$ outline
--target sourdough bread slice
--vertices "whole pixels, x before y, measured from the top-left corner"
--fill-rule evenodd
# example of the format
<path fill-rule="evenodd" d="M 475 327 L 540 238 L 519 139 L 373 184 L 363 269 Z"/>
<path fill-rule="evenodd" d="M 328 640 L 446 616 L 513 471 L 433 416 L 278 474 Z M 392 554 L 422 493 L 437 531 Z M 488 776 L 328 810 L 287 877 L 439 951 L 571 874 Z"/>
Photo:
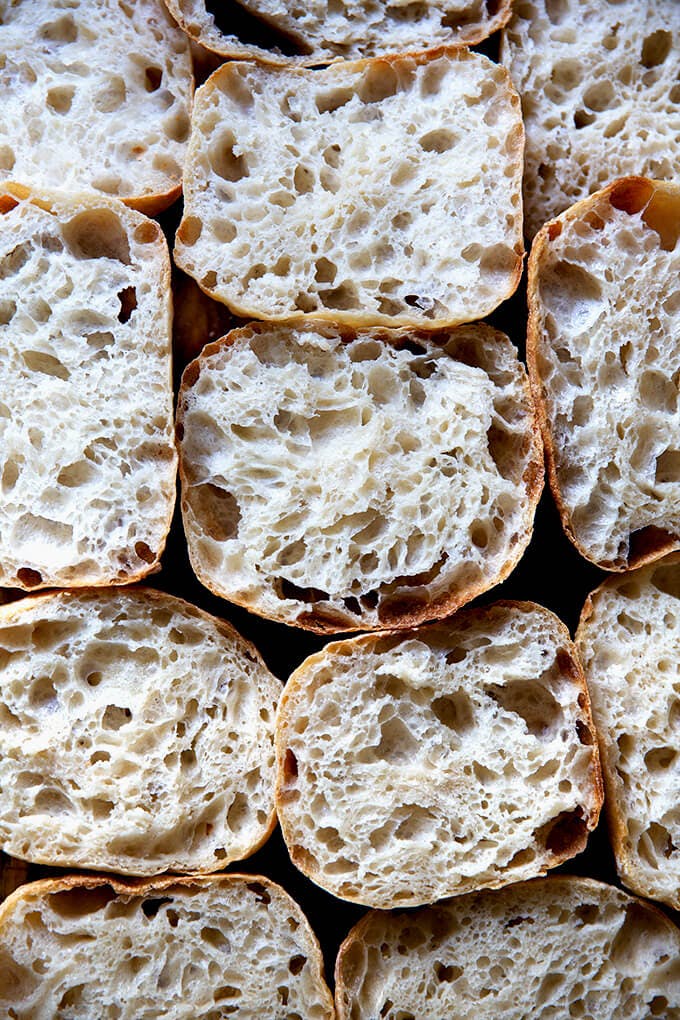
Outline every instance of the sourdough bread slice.
<path fill-rule="evenodd" d="M 542 485 L 542 450 L 526 380 L 515 350 L 506 337 L 482 323 L 438 335 L 436 344 L 428 334 L 373 330 L 346 333 L 320 322 L 299 328 L 254 323 L 209 346 L 185 371 L 179 398 L 177 425 L 181 463 L 183 520 L 192 564 L 201 582 L 217 594 L 266 617 L 322 632 L 406 626 L 447 615 L 509 574 L 531 537 L 535 507 Z"/>
<path fill-rule="evenodd" d="M 180 194 L 183 162 L 189 129 L 193 83 L 188 41 L 169 16 L 161 0 L 58 0 L 16 0 L 0 3 L 0 66 L 2 70 L 2 116 L 0 120 L 0 181 L 14 180 L 36 188 L 62 188 L 73 191 L 93 191 L 121 198 L 144 212 L 155 213 L 171 203 Z"/>
<path fill-rule="evenodd" d="M 523 134 L 518 98 L 505 70 L 481 55 L 463 51 L 337 64 L 323 71 L 265 69 L 253 63 L 230 63 L 218 69 L 197 93 L 186 169 L 184 217 L 176 236 L 175 255 L 178 265 L 239 315 L 276 320 L 298 319 L 307 315 L 355 325 L 445 326 L 482 318 L 515 290 L 522 271 L 521 186 Z"/>
<path fill-rule="evenodd" d="M 527 136 L 524 191 L 527 236 L 532 238 L 546 221 L 615 178 L 636 173 L 665 180 L 680 177 L 680 4 L 675 0 L 608 0 L 524 0 L 514 5 L 513 17 L 503 36 L 502 59 L 520 93 Z"/>
<path fill-rule="evenodd" d="M 510 0 L 486 3 L 481 0 L 429 0 L 425 3 L 394 3 L 387 0 L 367 4 L 361 0 L 315 0 L 296 6 L 275 0 L 229 0 L 225 3 L 209 0 L 166 0 L 167 7 L 190 38 L 226 58 L 254 58 L 261 62 L 273 64 L 296 63 L 311 66 L 341 59 L 378 56 L 444 46 L 471 45 L 481 41 L 508 22 L 511 9 Z"/>
<path fill-rule="evenodd" d="M 680 909 L 680 706 L 677 679 L 680 652 L 680 560 L 677 555 L 605 582 L 586 601 L 576 637 L 591 691 L 606 788 L 606 803 L 611 837 L 621 878 L 632 890 Z"/>
<path fill-rule="evenodd" d="M 607 570 L 622 570 L 656 558 L 680 544 L 680 412 L 678 401 L 680 306 L 680 185 L 626 177 L 581 202 L 542 229 L 534 241 L 529 262 L 527 362 L 542 421 L 551 484 L 567 534 L 585 557 Z"/>
<path fill-rule="evenodd" d="M 583 674 L 565 626 L 549 611 L 530 603 L 501 603 L 461 613 L 443 623 L 402 634 L 370 635 L 331 644 L 309 658 L 294 672 L 282 696 L 276 722 L 277 812 L 292 861 L 316 883 L 339 897 L 379 908 L 417 905 L 482 888 L 495 888 L 540 874 L 584 850 L 589 831 L 596 827 L 602 800 L 600 769 Z"/>
<path fill-rule="evenodd" d="M 680 986 L 678 962 L 680 935 L 675 925 L 656 908 L 602 883 L 583 878 L 553 877 L 512 886 L 499 892 L 474 894 L 414 912 L 394 914 L 371 911 L 351 930 L 340 950 L 336 967 L 336 999 L 338 1020 L 443 1020 L 561 1020 L 568 1017 L 584 1017 L 593 1020 L 678 1020 L 680 1016 Z"/>
<path fill-rule="evenodd" d="M 254 650 L 229 625 L 172 596 L 147 589 L 109 590 L 58 594 L 26 599 L 0 609 L 0 847 L 13 856 L 53 866 L 90 868 L 136 875 L 151 875 L 166 871 L 215 871 L 256 851 L 274 828 L 274 715 L 281 687 Z"/>
<path fill-rule="evenodd" d="M 25 588 L 129 583 L 156 569 L 171 521 L 175 492 L 176 456 L 172 433 L 170 268 L 166 243 L 157 224 L 117 201 L 84 194 L 30 191 L 10 184 L 0 194 L 0 586 Z"/>
<path fill-rule="evenodd" d="M 219 1020 L 235 1014 L 244 1020 L 334 1020 L 331 995 L 324 981 L 319 945 L 302 911 L 281 887 L 261 876 L 232 874 L 218 877 L 168 878 L 134 884 L 81 876 L 36 882 L 20 889 L 0 906 L 0 1005 L 7 1020 L 158 1020 Z"/>

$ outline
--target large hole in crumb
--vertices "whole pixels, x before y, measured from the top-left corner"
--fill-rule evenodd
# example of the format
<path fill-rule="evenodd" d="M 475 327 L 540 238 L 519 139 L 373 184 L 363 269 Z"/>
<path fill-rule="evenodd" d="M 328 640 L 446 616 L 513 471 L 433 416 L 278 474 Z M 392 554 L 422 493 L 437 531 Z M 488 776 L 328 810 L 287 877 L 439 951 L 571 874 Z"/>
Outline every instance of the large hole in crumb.
<path fill-rule="evenodd" d="M 663 29 L 659 29 L 646 36 L 643 42 L 640 62 L 644 67 L 649 68 L 657 66 L 663 63 L 669 54 L 672 46 L 673 37 L 672 32 Z"/>
<path fill-rule="evenodd" d="M 118 217 L 109 209 L 95 209 L 82 212 L 71 218 L 62 228 L 64 239 L 75 257 L 82 259 L 109 258 L 116 260 L 126 265 L 130 265 L 130 250 L 126 232 Z"/>
<path fill-rule="evenodd" d="M 542 737 L 552 730 L 562 717 L 562 711 L 559 703 L 548 689 L 536 680 L 524 680 L 519 679 L 510 681 L 504 686 L 494 685 L 487 688 L 487 693 L 502 709 L 520 716 L 532 736 Z"/>
<path fill-rule="evenodd" d="M 213 142 L 208 151 L 208 156 L 212 169 L 219 177 L 230 182 L 237 182 L 245 177 L 249 176 L 249 169 L 245 156 L 235 153 L 236 139 L 233 131 L 225 131 L 217 141 Z"/>
<path fill-rule="evenodd" d="M 208 536 L 218 541 L 227 541 L 237 536 L 241 514 L 238 502 L 233 494 L 211 483 L 205 483 L 192 490 L 192 498 L 191 505 L 193 513 L 201 528 Z"/>
<path fill-rule="evenodd" d="M 471 700 L 464 691 L 460 690 L 448 695 L 444 695 L 433 700 L 432 709 L 436 717 L 443 725 L 459 734 L 465 733 L 474 727 L 474 712 Z"/>
<path fill-rule="evenodd" d="M 535 832 L 536 842 L 545 846 L 546 850 L 558 857 L 571 857 L 585 848 L 588 831 L 586 823 L 582 816 L 582 812 L 580 808 L 571 811 L 562 812 Z"/>
<path fill-rule="evenodd" d="M 675 251 L 680 235 L 680 198 L 674 193 L 658 185 L 642 214 L 642 219 L 644 223 L 658 234 L 661 248 L 665 251 Z"/>
<path fill-rule="evenodd" d="M 123 324 L 128 322 L 137 306 L 137 296 L 135 287 L 127 287 L 118 292 L 117 296 L 120 304 L 120 308 L 117 316 L 119 321 Z"/>

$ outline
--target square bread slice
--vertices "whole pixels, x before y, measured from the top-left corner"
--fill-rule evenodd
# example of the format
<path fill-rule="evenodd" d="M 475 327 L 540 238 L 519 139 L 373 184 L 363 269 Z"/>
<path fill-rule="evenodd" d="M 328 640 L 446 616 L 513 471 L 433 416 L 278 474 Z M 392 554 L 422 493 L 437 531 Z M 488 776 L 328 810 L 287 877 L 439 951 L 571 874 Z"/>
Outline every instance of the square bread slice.
<path fill-rule="evenodd" d="M 185 175 L 184 217 L 176 235 L 175 259 L 205 290 L 243 316 L 283 321 L 309 316 L 354 325 L 446 326 L 482 318 L 515 291 L 521 274 L 523 252 L 521 194 L 523 131 L 518 98 L 504 69 L 478 54 L 464 50 L 336 64 L 325 70 L 267 69 L 252 63 L 230 63 L 217 70 L 197 93 Z"/>
<path fill-rule="evenodd" d="M 382 909 L 418 905 L 483 888 L 494 888 L 539 875 L 581 852 L 597 823 L 602 801 L 602 784 L 586 684 L 566 627 L 550 612 L 531 603 L 503 603 L 461 612 L 446 622 L 400 634 L 372 634 L 331 644 L 302 663 L 284 689 L 276 719 L 277 813 L 292 860 L 313 882 L 340 898 Z"/>
<path fill-rule="evenodd" d="M 66 876 L 22 886 L 0 906 L 0 1005 L 7 1020 L 202 1020 L 222 1020 L 235 1014 L 247 1020 L 334 1020 L 333 1000 L 325 982 L 320 947 L 302 911 L 282 887 L 259 875 L 228 874 L 223 876 L 158 879 L 136 884 L 85 876 Z"/>
<path fill-rule="evenodd" d="M 638 174 L 659 179 L 678 179 L 680 169 L 680 2 L 669 0 L 518 0 L 502 40 L 501 58 L 521 96 L 526 134 L 524 191 L 526 236 L 532 238 L 546 221 L 617 177 Z"/>
<path fill-rule="evenodd" d="M 33 589 L 42 587 L 124 584 L 145 576 L 157 567 L 172 516 L 175 494 L 176 456 L 172 432 L 170 267 L 167 245 L 157 224 L 117 201 L 84 194 L 30 191 L 10 184 L 0 191 L 0 586 Z"/>
<path fill-rule="evenodd" d="M 590 1020 L 680 1020 L 679 935 L 676 925 L 656 908 L 607 885 L 587 878 L 550 877 L 512 886 L 499 892 L 468 895 L 430 908 L 396 914 L 370 911 L 351 931 L 341 947 L 336 966 L 337 1020 L 532 1020 L 564 1020 L 578 1016 Z"/>
<path fill-rule="evenodd" d="M 93 191 L 120 198 L 148 214 L 162 210 L 179 196 L 186 143 L 188 138 L 193 87 L 192 68 L 188 40 L 170 18 L 161 0 L 15 0 L 0 4 L 0 87 L 2 102 L 0 121 L 0 183 L 13 180 L 35 188 L 61 188 L 74 191 Z"/>
<path fill-rule="evenodd" d="M 269 673 L 253 646 L 242 639 L 229 625 L 172 596 L 148 589 L 92 589 L 23 599 L 0 610 L 0 848 L 15 857 L 46 865 L 95 869 L 144 876 L 163 872 L 214 871 L 255 852 L 274 829 L 274 717 L 281 683 Z"/>
<path fill-rule="evenodd" d="M 606 804 L 611 838 L 621 880 L 634 891 L 680 910 L 680 688 L 677 681 L 680 667 L 680 558 L 676 555 L 607 581 L 591 594 L 584 607 L 576 639 L 590 688 L 606 787 Z"/>
<path fill-rule="evenodd" d="M 184 527 L 192 565 L 200 581 L 217 594 L 265 617 L 322 632 L 408 626 L 446 615 L 506 577 L 522 555 L 532 533 L 534 512 L 543 485 L 543 456 L 525 372 L 509 339 L 482 323 L 437 335 L 380 330 L 343 331 L 319 322 L 298 328 L 254 323 L 209 346 L 185 371 L 179 396 L 177 418 Z"/>
<path fill-rule="evenodd" d="M 660 557 L 680 544 L 680 408 L 677 403 L 680 362 L 680 185 L 627 177 L 580 202 L 538 233 L 529 258 L 527 362 L 544 434 L 551 485 L 567 535 L 586 558 L 607 570 L 623 570 Z"/>

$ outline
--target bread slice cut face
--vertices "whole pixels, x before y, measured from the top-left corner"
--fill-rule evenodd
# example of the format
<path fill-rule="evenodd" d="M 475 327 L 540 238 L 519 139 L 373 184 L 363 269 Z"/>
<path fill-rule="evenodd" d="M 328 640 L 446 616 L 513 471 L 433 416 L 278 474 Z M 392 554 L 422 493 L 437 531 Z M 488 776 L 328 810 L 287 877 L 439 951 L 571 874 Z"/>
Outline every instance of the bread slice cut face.
<path fill-rule="evenodd" d="M 99 589 L 29 598 L 0 608 L 0 848 L 15 857 L 53 866 L 98 869 L 142 876 L 168 871 L 214 871 L 251 854 L 265 842 L 274 827 L 274 715 L 281 688 L 253 648 L 227 624 L 174 597 L 148 589 Z"/>
<path fill-rule="evenodd" d="M 302 911 L 281 887 L 259 875 L 230 874 L 222 876 L 160 879 L 135 884 L 95 877 L 69 876 L 32 883 L 17 890 L 0 908 L 0 1005 L 7 1020 L 90 1020 L 94 1018 L 188 1020 L 215 1020 L 235 1014 L 248 1020 L 271 1017 L 334 1020 L 332 998 L 324 980 L 321 955 L 317 941 Z"/>
<path fill-rule="evenodd" d="M 503 335 L 481 324 L 439 334 L 436 343 L 425 333 L 367 330 L 356 333 L 317 323 L 298 328 L 252 323 L 210 346 L 185 371 L 179 398 L 177 428 L 181 461 L 183 519 L 192 565 L 202 583 L 217 594 L 269 618 L 323 632 L 405 626 L 444 616 L 508 575 L 528 543 L 542 483 L 542 453 L 528 387 L 515 349 Z"/>
<path fill-rule="evenodd" d="M 336 967 L 337 1020 L 365 1020 L 376 1016 L 388 1020 L 441 1020 L 445 1017 L 461 1020 L 549 1020 L 553 1018 L 582 1017 L 621 1020 L 657 1017 L 673 1020 L 680 1018 L 680 981 L 678 977 L 679 932 L 674 923 L 654 907 L 611 886 L 590 879 L 560 876 L 514 885 L 499 892 L 473 894 L 421 910 L 396 914 L 371 911 L 351 930 L 340 950 Z"/>
<path fill-rule="evenodd" d="M 659 557 L 680 545 L 680 409 L 678 405 L 678 378 L 680 374 L 680 185 L 626 177 L 576 205 L 539 231 L 529 259 L 527 361 L 543 429 L 551 484 L 567 534 L 585 557 L 607 570 L 624 570 Z"/>
<path fill-rule="evenodd" d="M 224 64 L 197 93 L 184 184 L 184 217 L 176 237 L 175 260 L 202 288 L 242 316 L 282 321 L 309 316 L 355 325 L 447 326 L 482 318 L 515 291 L 521 274 L 523 256 L 521 194 L 523 132 L 518 99 L 506 71 L 479 54 L 462 50 L 337 64 L 321 71 L 263 68 L 252 62 Z"/>
<path fill-rule="evenodd" d="M 83 194 L 35 192 L 10 184 L 0 194 L 0 586 L 27 589 L 129 583 L 156 569 L 170 524 L 175 498 L 176 455 L 173 438 L 170 335 L 171 321 L 169 250 L 157 224 L 114 200 Z"/>
<path fill-rule="evenodd" d="M 417 905 L 482 888 L 494 888 L 541 874 L 584 849 L 589 831 L 596 827 L 602 799 L 600 771 L 585 681 L 566 628 L 549 611 L 530 603 L 498 603 L 487 608 L 463 611 L 446 622 L 403 634 L 375 634 L 331 644 L 309 658 L 293 674 L 284 691 L 276 721 L 277 812 L 292 861 L 313 881 L 339 897 L 382 909 Z"/>

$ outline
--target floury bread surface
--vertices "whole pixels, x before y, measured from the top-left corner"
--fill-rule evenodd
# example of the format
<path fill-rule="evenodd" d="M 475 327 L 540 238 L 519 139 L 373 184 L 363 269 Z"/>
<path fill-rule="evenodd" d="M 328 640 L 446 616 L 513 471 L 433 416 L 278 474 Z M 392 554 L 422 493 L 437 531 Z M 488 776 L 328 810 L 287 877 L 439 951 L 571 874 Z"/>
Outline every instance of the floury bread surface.
<path fill-rule="evenodd" d="M 0 181 L 14 180 L 36 188 L 58 187 L 73 191 L 94 191 L 117 197 L 146 212 L 157 212 L 179 196 L 190 116 L 193 84 L 189 44 L 159 0 L 0 0 L 0 91 L 3 99 L 0 121 Z"/>
<path fill-rule="evenodd" d="M 566 532 L 582 554 L 605 569 L 623 570 L 657 558 L 680 544 L 680 412 L 677 387 L 680 365 L 680 185 L 626 177 L 579 203 L 543 228 L 534 241 L 529 262 L 527 362 L 542 422 L 551 484 Z"/>
<path fill-rule="evenodd" d="M 197 93 L 184 183 L 184 217 L 177 233 L 175 252 L 177 264 L 238 315 L 282 321 L 310 316 L 353 325 L 447 326 L 481 318 L 514 292 L 521 274 L 523 256 L 521 193 L 523 132 L 518 99 L 506 71 L 479 54 L 463 51 L 336 64 L 322 71 L 264 69 L 251 62 L 224 64 Z"/>
<path fill-rule="evenodd" d="M 487 608 L 465 611 L 445 622 L 404 634 L 370 635 L 329 645 L 298 667 L 283 692 L 276 723 L 277 812 L 292 861 L 313 881 L 339 897 L 380 908 L 417 905 L 482 888 L 493 888 L 538 875 L 584 849 L 589 831 L 596 827 L 602 800 L 600 772 L 584 678 L 566 629 L 549 611 L 529 603 L 498 603 Z"/>
<path fill-rule="evenodd" d="M 506 576 L 517 562 L 530 538 L 535 508 L 542 485 L 542 452 L 526 379 L 515 350 L 505 336 L 480 323 L 438 335 L 436 345 L 429 334 L 380 330 L 348 332 L 318 322 L 298 329 L 270 324 L 252 324 L 211 345 L 185 371 L 178 404 L 178 432 L 181 461 L 183 518 L 192 564 L 200 580 L 214 592 L 266 617 L 323 632 L 405 626 L 447 615 Z"/>
<path fill-rule="evenodd" d="M 0 1006 L 8 1020 L 175 1020 L 221 1020 L 236 1014 L 240 1020 L 334 1020 L 332 998 L 324 980 L 321 953 L 316 939 L 299 907 L 282 888 L 262 876 L 232 874 L 218 877 L 169 878 L 133 884 L 80 876 L 33 883 L 22 887 L 0 907 Z"/>
<path fill-rule="evenodd" d="M 171 596 L 147 589 L 96 590 L 28 598 L 0 609 L 0 845 L 13 856 L 48 865 L 108 870 L 133 875 L 148 875 L 168 871 L 214 871 L 251 854 L 265 841 L 274 827 L 274 716 L 281 685 L 266 669 L 257 652 L 228 625 Z"/>
<path fill-rule="evenodd" d="M 553 877 L 507 887 L 500 892 L 469 895 L 427 909 L 397 914 L 372 911 L 354 927 L 341 947 L 336 967 L 336 999 L 338 1020 L 444 1020 L 563 1020 L 569 1016 L 595 1020 L 680 1020 L 679 933 L 675 925 L 655 908 L 612 887 L 585 878 Z"/>
<path fill-rule="evenodd" d="M 176 456 L 172 432 L 170 269 L 167 247 L 158 225 L 119 202 L 91 195 L 28 191 L 10 184 L 0 194 L 0 586 L 29 588 L 127 583 L 146 575 L 157 566 L 172 516 L 175 492 Z"/>

